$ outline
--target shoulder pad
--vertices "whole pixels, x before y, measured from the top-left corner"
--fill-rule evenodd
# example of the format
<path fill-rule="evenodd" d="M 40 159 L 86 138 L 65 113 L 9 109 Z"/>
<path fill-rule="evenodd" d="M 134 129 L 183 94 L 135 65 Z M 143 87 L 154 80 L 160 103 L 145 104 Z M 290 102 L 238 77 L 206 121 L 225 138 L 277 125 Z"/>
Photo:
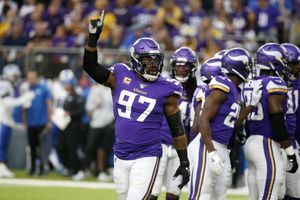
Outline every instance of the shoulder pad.
<path fill-rule="evenodd" d="M 183 92 L 183 88 L 180 82 L 175 79 L 174 79 L 167 77 L 161 77 L 164 81 L 167 86 L 167 87 L 169 91 L 169 96 L 173 94 L 176 94 L 180 96 L 181 97 Z"/>
<path fill-rule="evenodd" d="M 228 85 L 229 81 L 227 77 L 221 76 L 217 76 L 213 78 L 210 82 L 208 86 L 211 89 L 219 89 L 227 93 L 231 92 L 230 91 L 230 87 Z"/>
<path fill-rule="evenodd" d="M 113 72 L 124 70 L 128 70 L 129 71 L 133 69 L 131 68 L 127 65 L 124 63 L 117 63 L 115 64 L 109 69 Z"/>
<path fill-rule="evenodd" d="M 287 93 L 287 86 L 285 82 L 280 78 L 278 77 L 269 77 L 266 84 L 266 89 L 268 93 Z"/>

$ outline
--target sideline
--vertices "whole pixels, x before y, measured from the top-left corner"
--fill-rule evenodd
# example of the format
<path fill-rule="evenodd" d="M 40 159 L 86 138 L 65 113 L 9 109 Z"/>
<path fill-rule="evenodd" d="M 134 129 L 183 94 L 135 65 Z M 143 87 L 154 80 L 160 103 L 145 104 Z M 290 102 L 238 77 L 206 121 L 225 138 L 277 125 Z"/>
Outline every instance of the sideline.
<path fill-rule="evenodd" d="M 19 178 L 8 179 L 0 178 L 0 187 L 4 185 L 30 186 L 47 187 L 63 187 L 76 188 L 97 189 L 114 189 L 114 184 L 112 183 L 105 183 L 93 182 L 79 181 L 59 180 L 60 181 L 54 180 L 44 180 L 24 179 L 17 179 Z M 229 189 L 227 193 L 227 194 L 232 195 L 248 195 L 248 190 L 247 186 L 242 188 L 234 189 Z M 182 191 L 184 192 L 188 192 L 188 188 L 184 187 Z M 164 186 L 161 190 L 165 192 L 165 187 Z"/>

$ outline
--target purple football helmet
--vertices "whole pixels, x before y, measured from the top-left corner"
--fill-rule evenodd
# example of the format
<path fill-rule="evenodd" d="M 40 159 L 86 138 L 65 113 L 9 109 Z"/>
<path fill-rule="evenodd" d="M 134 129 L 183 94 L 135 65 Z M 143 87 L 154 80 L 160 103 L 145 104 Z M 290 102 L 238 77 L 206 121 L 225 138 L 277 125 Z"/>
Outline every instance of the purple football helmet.
<path fill-rule="evenodd" d="M 243 80 L 245 81 L 247 78 L 251 69 L 252 65 L 252 59 L 248 51 L 242 48 L 233 48 L 228 50 L 227 50 L 225 54 L 223 55 L 222 60 L 222 71 L 226 74 L 233 74 L 238 76 Z"/>
<path fill-rule="evenodd" d="M 292 81 L 296 80 L 296 77 L 299 77 L 300 65 L 300 51 L 298 47 L 293 44 L 289 43 L 285 43 L 281 45 L 281 46 L 286 49 L 287 53 L 288 54 L 285 54 L 286 69 L 286 77 L 287 81 Z"/>
<path fill-rule="evenodd" d="M 182 83 L 186 82 L 190 77 L 194 76 L 194 73 L 198 64 L 198 59 L 195 52 L 191 49 L 187 47 L 182 47 L 178 49 L 177 49 L 171 57 L 170 59 L 171 67 L 171 71 L 172 77 Z"/>
<path fill-rule="evenodd" d="M 217 57 L 213 56 L 215 57 L 209 59 L 204 62 L 200 69 L 200 77 L 201 81 L 202 81 L 208 84 L 211 80 L 214 77 L 219 75 L 223 75 L 221 68 L 222 64 L 221 59 Z"/>
<path fill-rule="evenodd" d="M 256 65 L 259 71 L 260 70 L 265 70 L 274 71 L 277 75 L 278 76 L 285 75 L 285 71 L 286 65 L 284 62 L 285 57 L 287 56 L 287 52 L 285 48 L 283 48 L 280 44 L 274 43 L 267 43 L 259 48 L 256 55 Z"/>
<path fill-rule="evenodd" d="M 164 54 L 162 52 L 158 43 L 153 39 L 144 37 L 137 40 L 133 45 L 130 50 L 130 54 L 132 67 L 136 73 L 137 73 L 147 80 L 150 81 L 154 81 L 158 79 L 162 70 L 164 58 Z"/>
<path fill-rule="evenodd" d="M 223 55 L 226 53 L 227 49 L 223 50 L 222 50 L 216 53 L 213 57 L 216 58 L 222 59 Z"/>

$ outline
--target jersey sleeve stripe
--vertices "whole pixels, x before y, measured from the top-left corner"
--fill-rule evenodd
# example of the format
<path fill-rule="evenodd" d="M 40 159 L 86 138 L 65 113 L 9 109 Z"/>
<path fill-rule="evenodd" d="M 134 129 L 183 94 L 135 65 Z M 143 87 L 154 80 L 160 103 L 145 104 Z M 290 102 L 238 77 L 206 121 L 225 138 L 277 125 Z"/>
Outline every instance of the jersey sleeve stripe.
<path fill-rule="evenodd" d="M 174 91 L 173 94 L 176 94 L 180 96 L 181 97 L 182 97 L 182 93 L 178 91 Z"/>
<path fill-rule="evenodd" d="M 229 89 L 226 88 L 222 86 L 218 85 L 211 85 L 208 87 L 215 89 L 219 89 L 227 93 L 229 93 Z"/>
<path fill-rule="evenodd" d="M 202 101 L 203 98 L 201 97 L 197 97 L 199 98 L 196 98 L 197 103 L 198 102 Z"/>
<path fill-rule="evenodd" d="M 283 93 L 287 93 L 288 90 L 287 89 L 277 88 L 272 88 L 274 89 L 270 89 L 266 92 L 271 93 L 279 92 Z"/>

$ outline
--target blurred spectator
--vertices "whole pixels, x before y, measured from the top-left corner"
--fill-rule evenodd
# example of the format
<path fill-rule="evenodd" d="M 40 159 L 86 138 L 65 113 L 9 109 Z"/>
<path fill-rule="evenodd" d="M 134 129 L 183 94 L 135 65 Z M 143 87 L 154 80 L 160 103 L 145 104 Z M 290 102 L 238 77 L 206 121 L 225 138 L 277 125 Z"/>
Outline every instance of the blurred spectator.
<path fill-rule="evenodd" d="M 146 35 L 145 29 L 145 25 L 139 24 L 132 26 L 131 29 L 128 30 L 128 32 L 123 39 L 122 44 L 121 42 L 121 47 L 122 49 L 126 49 L 130 48 L 133 43 L 139 38 L 141 37 L 145 37 Z"/>
<path fill-rule="evenodd" d="M 34 26 L 34 30 L 31 33 L 29 38 L 29 42 L 27 43 L 27 47 L 29 48 L 33 48 L 50 47 L 51 45 L 51 36 L 49 31 L 47 28 L 47 23 L 40 21 L 36 22 L 35 22 Z"/>
<path fill-rule="evenodd" d="M 133 24 L 142 25 L 147 25 L 151 24 L 154 18 L 157 13 L 158 8 L 154 0 L 142 0 L 134 7 L 133 14 L 134 12 L 133 20 Z"/>
<path fill-rule="evenodd" d="M 246 30 L 250 29 L 252 27 L 249 27 L 249 12 L 243 5 L 242 0 L 232 0 L 231 3 L 232 8 L 232 12 L 230 14 L 230 19 L 233 26 L 233 34 L 236 38 L 237 39 L 241 38 Z M 253 26 L 252 28 L 254 28 Z"/>
<path fill-rule="evenodd" d="M 167 28 L 163 26 L 162 25 L 158 20 L 153 20 L 152 24 L 148 27 L 146 32 L 143 32 L 143 28 L 141 28 L 141 30 L 143 34 L 155 39 L 160 45 L 161 47 L 161 49 L 168 51 L 173 51 L 174 49 L 172 38 L 171 39 L 170 34 Z M 131 45 L 133 42 L 132 40 L 132 42 Z"/>
<path fill-rule="evenodd" d="M 105 15 L 104 24 L 106 24 L 106 27 L 105 25 L 101 34 L 100 41 L 101 44 L 106 44 L 110 38 L 110 34 L 114 31 L 114 29 L 117 25 L 117 20 L 115 15 L 111 12 L 106 12 Z M 107 10 L 108 6 L 108 0 L 95 0 L 93 11 L 88 15 L 86 22 L 88 23 L 90 20 L 91 19 L 99 18 L 103 10 Z"/>
<path fill-rule="evenodd" d="M 200 0 L 189 0 L 187 5 L 184 8 L 184 21 L 196 30 L 200 27 L 202 22 L 205 17 L 208 17 L 206 13 L 202 8 L 202 1 Z"/>
<path fill-rule="evenodd" d="M 26 35 L 29 37 L 33 37 L 34 33 L 34 24 L 38 22 L 43 22 L 42 15 L 45 9 L 45 8 L 44 4 L 40 3 L 38 3 L 35 9 L 35 12 L 28 14 L 23 18 L 24 23 L 24 27 Z"/>
<path fill-rule="evenodd" d="M 52 0 L 48 7 L 43 14 L 42 19 L 46 22 L 48 23 L 48 27 L 51 34 L 55 32 L 58 25 L 63 24 L 64 12 L 63 6 L 62 8 L 61 5 L 61 0 Z"/>
<path fill-rule="evenodd" d="M 155 20 L 157 20 L 162 23 L 163 23 L 164 26 L 171 31 L 175 29 L 180 29 L 181 22 L 183 19 L 183 14 L 180 7 L 179 7 L 175 4 L 175 0 L 164 0 L 162 3 L 162 4 L 158 10 L 157 13 Z"/>
<path fill-rule="evenodd" d="M 38 73 L 35 69 L 31 69 L 27 71 L 27 82 L 23 84 L 22 89 L 21 88 L 23 94 L 25 90 L 26 91 L 30 91 L 34 92 L 35 96 L 31 104 L 26 105 L 23 114 L 23 124 L 27 129 L 28 143 L 30 147 L 31 168 L 29 174 L 34 176 L 37 172 L 37 175 L 42 175 L 44 172 L 44 165 L 43 161 L 41 157 L 41 148 L 39 139 L 43 131 L 46 129 L 52 128 L 51 127 L 50 117 L 52 113 L 52 99 L 51 94 L 49 90 L 45 84 L 39 82 L 39 78 Z M 40 163 L 39 170 L 36 169 L 36 164 L 38 160 Z"/>
<path fill-rule="evenodd" d="M 10 29 L 13 22 L 16 18 L 16 11 L 13 11 L 15 10 L 9 8 L 6 12 L 5 17 L 1 20 L 0 21 L 0 41 L 8 34 Z"/>
<path fill-rule="evenodd" d="M 128 0 L 115 0 L 115 2 L 110 5 L 110 9 L 108 10 L 113 13 L 114 13 L 117 19 L 117 24 L 124 27 L 128 27 L 131 26 L 132 22 L 133 8 L 128 2 Z"/>
<path fill-rule="evenodd" d="M 20 17 L 24 17 L 29 14 L 30 14 L 35 11 L 36 6 L 37 2 L 37 0 L 25 0 L 21 7 L 20 6 L 19 15 Z"/>
<path fill-rule="evenodd" d="M 26 46 L 28 39 L 25 35 L 23 31 L 23 25 L 22 21 L 18 20 L 15 20 L 12 24 L 12 25 L 9 32 L 11 34 L 9 34 L 5 37 L 3 41 L 3 45 L 10 46 Z"/>
<path fill-rule="evenodd" d="M 86 104 L 86 109 L 89 114 L 90 118 L 90 130 L 88 135 L 88 139 L 86 149 L 86 158 L 84 162 L 83 170 L 79 171 L 74 177 L 73 176 L 74 180 L 81 180 L 85 178 L 87 174 L 86 170 L 88 169 L 90 164 L 93 159 L 93 155 L 96 155 L 97 164 L 98 180 L 101 181 L 112 181 L 112 176 L 108 173 L 107 164 L 107 159 L 112 149 L 114 136 L 113 129 L 113 123 L 114 119 L 112 103 L 112 99 L 110 95 L 111 91 L 95 82 L 93 82 L 90 93 L 89 93 Z"/>
<path fill-rule="evenodd" d="M 256 8 L 255 6 L 254 11 L 256 18 L 256 25 L 255 30 L 257 35 L 264 37 L 269 36 L 273 37 L 277 35 L 277 31 L 276 28 L 280 14 L 279 10 L 274 6 L 270 4 L 269 0 L 258 0 L 258 4 Z"/>
<path fill-rule="evenodd" d="M 32 93 L 28 93 L 19 98 L 15 98 L 14 95 L 14 89 L 11 83 L 7 80 L 0 80 L 0 113 L 1 111 L 0 120 L 0 177 L 6 177 L 10 178 L 14 177 L 14 174 L 8 169 L 6 164 L 7 162 L 7 155 L 8 147 L 10 143 L 11 131 L 13 129 L 11 129 L 14 124 L 13 118 L 12 117 L 13 113 L 13 109 L 17 106 L 24 105 L 28 102 L 32 100 L 34 98 L 34 94 Z"/>
<path fill-rule="evenodd" d="M 73 47 L 74 45 L 74 38 L 73 36 L 69 36 L 66 29 L 64 25 L 59 25 L 56 29 L 54 36 L 52 39 L 52 46 L 57 47 Z"/>
<path fill-rule="evenodd" d="M 18 6 L 14 1 L 10 0 L 4 0 L 0 1 L 0 10 L 1 22 L 4 15 L 5 16 L 6 16 L 8 11 L 11 10 L 16 13 L 18 10 Z"/>
<path fill-rule="evenodd" d="M 67 95 L 62 106 L 66 116 L 67 114 L 71 119 L 65 130 L 61 131 L 58 136 L 57 152 L 62 159 L 63 163 L 68 170 L 70 175 L 73 175 L 77 173 L 79 169 L 79 161 L 77 153 L 78 143 L 79 145 L 80 127 L 80 122 L 84 109 L 84 103 L 82 97 L 76 93 L 75 87 L 77 83 L 75 77 L 65 80 L 62 83 L 64 87 L 67 92 Z"/>

